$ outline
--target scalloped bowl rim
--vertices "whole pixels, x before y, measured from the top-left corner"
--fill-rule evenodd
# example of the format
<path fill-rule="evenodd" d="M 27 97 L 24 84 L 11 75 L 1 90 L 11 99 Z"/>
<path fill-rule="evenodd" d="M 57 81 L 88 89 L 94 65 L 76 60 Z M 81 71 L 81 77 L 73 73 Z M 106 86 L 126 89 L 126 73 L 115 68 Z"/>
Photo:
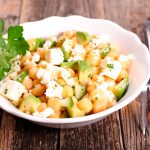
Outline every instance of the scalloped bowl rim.
<path fill-rule="evenodd" d="M 14 111 L 9 110 L 11 109 L 7 109 L 7 106 L 1 105 L 1 100 L 0 103 L 0 108 L 1 108 L 7 112 L 16 116 L 32 121 L 39 123 L 54 124 L 61 124 L 78 123 L 90 121 L 95 119 L 102 118 L 122 108 L 127 105 L 135 99 L 141 92 L 144 87 L 148 81 L 150 76 L 150 67 L 147 69 L 149 69 L 148 73 L 145 79 L 141 85 L 136 91 L 135 93 L 134 93 L 124 101 L 123 101 L 108 109 L 98 113 L 85 116 L 81 117 L 73 118 L 63 118 L 59 119 L 53 118 L 41 118 L 26 114 L 20 111 L 16 108 L 16 110 Z M 88 21 L 92 20 L 97 21 L 101 21 L 111 24 L 120 30 L 120 32 L 125 32 L 129 35 L 135 40 L 138 45 L 140 45 L 145 52 L 148 65 L 150 66 L 150 55 L 148 49 L 141 41 L 137 35 L 132 32 L 125 29 L 119 25 L 109 20 L 101 19 L 93 19 L 80 16 L 71 16 L 65 17 L 51 16 L 53 17 L 49 17 L 42 20 L 20 24 L 24 26 L 27 25 L 34 23 L 43 23 L 48 21 L 52 19 L 73 19 L 80 19 Z M 2 95 L 1 97 L 0 95 L 1 99 L 3 99 Z"/>

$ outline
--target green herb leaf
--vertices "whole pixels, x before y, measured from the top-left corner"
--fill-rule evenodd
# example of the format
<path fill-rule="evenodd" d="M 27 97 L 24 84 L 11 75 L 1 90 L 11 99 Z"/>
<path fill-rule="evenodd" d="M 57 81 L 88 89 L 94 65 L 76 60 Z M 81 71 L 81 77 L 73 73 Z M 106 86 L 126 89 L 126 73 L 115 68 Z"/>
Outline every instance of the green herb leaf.
<path fill-rule="evenodd" d="M 3 79 L 7 72 L 9 72 L 11 68 L 11 63 L 12 59 L 13 59 L 18 55 L 22 55 L 26 54 L 27 50 L 29 50 L 29 46 L 26 40 L 24 39 L 23 34 L 23 27 L 21 26 L 15 25 L 17 26 L 10 26 L 8 29 L 8 39 L 3 38 L 2 34 L 4 29 L 4 21 L 2 20 L 0 20 L 0 57 L 1 55 L 0 62 L 0 80 Z"/>
<path fill-rule="evenodd" d="M 1 38 L 4 28 L 4 22 L 1 18 L 0 20 L 0 36 Z"/>
<path fill-rule="evenodd" d="M 107 64 L 107 66 L 110 70 L 114 68 L 114 65 L 112 64 Z"/>

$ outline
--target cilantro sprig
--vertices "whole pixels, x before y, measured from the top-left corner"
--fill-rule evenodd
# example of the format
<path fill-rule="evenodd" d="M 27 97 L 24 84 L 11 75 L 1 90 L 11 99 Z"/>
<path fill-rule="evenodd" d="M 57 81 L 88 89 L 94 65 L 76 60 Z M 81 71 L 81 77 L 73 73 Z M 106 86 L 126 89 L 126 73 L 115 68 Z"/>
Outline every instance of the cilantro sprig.
<path fill-rule="evenodd" d="M 11 68 L 11 63 L 13 58 L 18 55 L 22 55 L 26 54 L 26 53 L 29 49 L 29 45 L 25 39 L 24 40 L 23 33 L 23 27 L 18 25 L 12 26 L 9 27 L 7 33 L 8 34 L 7 38 L 5 38 L 3 37 L 4 25 L 4 21 L 0 19 L 0 79 L 1 81 L 10 70 Z"/>

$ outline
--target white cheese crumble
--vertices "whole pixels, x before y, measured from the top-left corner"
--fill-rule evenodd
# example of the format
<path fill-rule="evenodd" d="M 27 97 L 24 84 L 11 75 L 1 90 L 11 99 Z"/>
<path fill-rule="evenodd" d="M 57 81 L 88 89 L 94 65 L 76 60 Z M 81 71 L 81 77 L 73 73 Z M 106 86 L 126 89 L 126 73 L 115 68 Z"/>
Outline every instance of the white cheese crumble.
<path fill-rule="evenodd" d="M 122 66 L 120 62 L 112 59 L 113 58 L 107 57 L 105 59 L 101 61 L 101 67 L 103 68 L 101 74 L 102 75 L 104 75 L 113 79 L 116 80 L 120 72 L 121 72 Z M 110 64 L 111 67 L 109 67 Z"/>
<path fill-rule="evenodd" d="M 84 47 L 83 49 L 83 45 L 77 44 L 75 46 L 71 51 L 72 51 L 72 55 L 78 55 L 80 53 L 81 54 L 85 54 L 86 53 Z"/>
<path fill-rule="evenodd" d="M 90 45 L 94 48 L 98 47 L 100 44 L 106 43 L 110 41 L 110 37 L 108 35 L 104 34 L 103 34 L 99 36 L 98 35 L 95 39 L 94 37 L 90 43 Z"/>
<path fill-rule="evenodd" d="M 57 80 L 58 72 L 57 71 L 53 69 L 53 70 L 44 69 L 40 68 L 37 73 L 36 75 L 38 79 L 41 79 L 41 83 L 44 84 L 49 85 L 52 79 L 53 80 Z"/>
<path fill-rule="evenodd" d="M 128 61 L 133 60 L 133 55 L 131 55 L 131 54 L 126 56 L 121 54 L 118 59 L 119 62 L 124 62 Z"/>
<path fill-rule="evenodd" d="M 12 80 L 6 80 L 2 82 L 1 81 L 0 88 L 0 94 L 1 94 L 11 100 L 17 102 L 22 95 L 22 94 L 26 92 L 26 90 L 24 86 L 24 85 L 19 82 Z"/>
<path fill-rule="evenodd" d="M 54 81 L 50 81 L 50 84 L 49 84 L 47 89 L 45 95 L 50 98 L 52 97 L 56 97 L 62 99 L 62 97 L 63 87 L 57 84 L 58 83 Z"/>
<path fill-rule="evenodd" d="M 32 62 L 37 63 L 35 62 L 39 62 L 40 58 L 40 55 L 36 53 L 35 52 L 32 58 Z"/>
<path fill-rule="evenodd" d="M 64 60 L 64 56 L 62 50 L 59 48 L 53 48 L 48 50 L 46 55 L 45 58 L 48 62 L 52 64 L 57 65 L 61 64 Z"/>
<path fill-rule="evenodd" d="M 43 48 L 47 50 L 51 47 L 52 43 L 50 40 L 48 40 L 44 43 Z"/>
<path fill-rule="evenodd" d="M 68 62 L 73 61 L 82 61 L 84 59 L 79 55 L 75 55 L 77 56 L 73 56 L 68 59 Z"/>
<path fill-rule="evenodd" d="M 54 110 L 51 108 L 49 107 L 47 108 L 41 112 L 36 111 L 31 115 L 38 117 L 46 118 L 52 115 L 54 115 Z"/>

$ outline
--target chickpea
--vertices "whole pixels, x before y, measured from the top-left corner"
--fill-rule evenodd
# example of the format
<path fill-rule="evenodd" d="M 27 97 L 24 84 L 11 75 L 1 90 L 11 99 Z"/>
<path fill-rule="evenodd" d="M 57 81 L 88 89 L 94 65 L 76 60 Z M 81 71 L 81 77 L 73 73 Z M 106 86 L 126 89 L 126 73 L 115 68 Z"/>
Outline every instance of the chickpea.
<path fill-rule="evenodd" d="M 47 118 L 60 118 L 61 117 L 61 113 L 62 112 L 58 111 L 56 112 L 52 115 Z"/>
<path fill-rule="evenodd" d="M 105 102 L 104 103 L 99 101 L 94 101 L 93 104 L 93 113 L 96 113 L 106 110 L 107 107 L 105 106 L 107 106 Z"/>
<path fill-rule="evenodd" d="M 45 96 L 44 94 L 39 97 L 39 98 L 42 102 L 46 102 L 47 101 L 46 94 Z"/>
<path fill-rule="evenodd" d="M 63 86 L 67 85 L 64 79 L 60 78 L 61 79 L 57 79 L 59 80 L 57 81 L 59 85 Z"/>
<path fill-rule="evenodd" d="M 101 70 L 97 67 L 92 67 L 92 75 L 98 75 L 100 71 Z"/>
<path fill-rule="evenodd" d="M 121 62 L 122 68 L 126 70 L 128 70 L 131 63 L 131 60 L 129 60 L 127 61 Z"/>
<path fill-rule="evenodd" d="M 98 75 L 94 75 L 92 78 L 92 81 L 97 82 L 98 78 Z"/>
<path fill-rule="evenodd" d="M 43 95 L 46 89 L 46 87 L 40 84 L 39 84 L 35 85 L 36 86 L 32 89 L 31 93 L 35 96 L 39 96 Z"/>
<path fill-rule="evenodd" d="M 96 86 L 94 85 L 89 85 L 87 88 L 87 92 L 89 93 L 96 89 Z"/>
<path fill-rule="evenodd" d="M 98 101 L 103 102 L 104 101 L 108 102 L 108 99 L 104 92 L 100 89 L 97 89 L 93 90 L 90 94 L 90 98 L 89 96 L 90 100 L 94 101 Z"/>
<path fill-rule="evenodd" d="M 118 55 L 117 51 L 113 50 L 109 52 L 106 57 L 110 57 L 116 60 L 118 59 Z"/>
<path fill-rule="evenodd" d="M 117 103 L 116 100 L 112 99 L 114 100 L 108 102 L 107 107 L 108 108 L 112 107 L 113 106 Z"/>
<path fill-rule="evenodd" d="M 92 48 L 93 47 L 89 44 L 85 44 L 87 45 L 84 45 L 84 49 L 85 49 L 87 54 L 89 54 L 91 52 Z"/>
<path fill-rule="evenodd" d="M 62 94 L 63 98 L 65 98 L 71 96 L 73 96 L 74 93 L 72 88 L 69 86 L 65 86 L 64 85 Z"/>
<path fill-rule="evenodd" d="M 38 70 L 38 68 L 36 67 L 34 67 L 28 70 L 30 71 L 28 73 L 30 78 L 34 79 L 38 78 L 36 76 L 36 74 Z"/>
<path fill-rule="evenodd" d="M 37 108 L 38 112 L 40 112 L 44 111 L 47 107 L 46 103 L 41 103 Z"/>
<path fill-rule="evenodd" d="M 92 103 L 88 98 L 84 98 L 80 100 L 77 105 L 79 105 L 77 106 L 87 114 L 91 112 L 92 110 L 92 106 L 93 108 Z"/>
<path fill-rule="evenodd" d="M 40 56 L 41 59 L 45 59 L 46 51 L 47 50 L 43 48 L 39 48 L 38 47 L 37 52 Z"/>
<path fill-rule="evenodd" d="M 23 70 L 26 70 L 27 71 L 32 68 L 37 66 L 37 64 L 33 62 L 30 62 L 30 63 L 24 66 Z"/>
<path fill-rule="evenodd" d="M 64 34 L 65 37 L 70 39 L 71 38 L 75 35 L 75 32 L 73 31 L 66 31 Z"/>
<path fill-rule="evenodd" d="M 66 70 L 68 70 L 71 76 L 71 77 L 75 77 L 75 71 L 73 69 L 69 68 Z"/>
<path fill-rule="evenodd" d="M 59 98 L 50 98 L 48 101 L 47 105 L 49 106 L 47 107 L 50 107 L 56 112 L 60 111 L 61 107 L 60 106 L 59 100 L 60 102 Z"/>
<path fill-rule="evenodd" d="M 27 76 L 23 81 L 22 83 L 25 87 L 28 91 L 29 90 L 33 87 L 33 83 L 32 79 Z"/>
<path fill-rule="evenodd" d="M 98 65 L 100 62 L 100 56 L 95 52 L 91 51 L 87 57 L 87 59 L 88 63 L 92 66 L 98 66 Z M 97 51 L 97 50 L 96 49 L 96 51 Z"/>
<path fill-rule="evenodd" d="M 39 68 L 44 68 L 44 70 L 47 66 L 47 62 L 45 61 L 41 61 L 38 65 Z"/>
<path fill-rule="evenodd" d="M 39 79 L 35 79 L 33 82 L 34 86 L 38 85 L 36 84 L 41 84 L 40 80 Z"/>
<path fill-rule="evenodd" d="M 24 66 L 25 66 L 25 63 L 28 59 L 30 61 L 32 56 L 31 56 L 30 52 L 29 54 L 27 53 L 26 55 L 22 56 L 21 61 L 21 65 Z"/>

